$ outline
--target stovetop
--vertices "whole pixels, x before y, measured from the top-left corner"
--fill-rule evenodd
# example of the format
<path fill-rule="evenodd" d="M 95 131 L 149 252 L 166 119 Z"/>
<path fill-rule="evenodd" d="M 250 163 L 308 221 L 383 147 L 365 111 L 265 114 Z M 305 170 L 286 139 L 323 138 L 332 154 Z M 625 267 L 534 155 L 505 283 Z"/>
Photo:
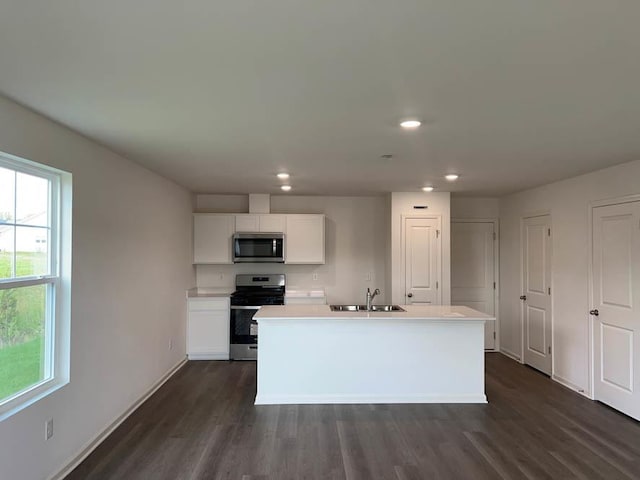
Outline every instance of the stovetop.
<path fill-rule="evenodd" d="M 231 296 L 231 305 L 240 306 L 280 305 L 284 304 L 285 287 L 285 274 L 254 275 L 240 274 L 236 276 L 236 290 Z"/>

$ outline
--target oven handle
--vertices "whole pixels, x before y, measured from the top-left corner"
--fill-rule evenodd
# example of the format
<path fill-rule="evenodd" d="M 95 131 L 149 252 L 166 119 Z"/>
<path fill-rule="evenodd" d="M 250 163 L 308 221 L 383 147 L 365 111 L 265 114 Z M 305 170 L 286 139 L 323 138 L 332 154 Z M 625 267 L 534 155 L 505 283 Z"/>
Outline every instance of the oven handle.
<path fill-rule="evenodd" d="M 257 310 L 261 309 L 261 306 L 230 306 L 230 309 L 233 310 Z"/>

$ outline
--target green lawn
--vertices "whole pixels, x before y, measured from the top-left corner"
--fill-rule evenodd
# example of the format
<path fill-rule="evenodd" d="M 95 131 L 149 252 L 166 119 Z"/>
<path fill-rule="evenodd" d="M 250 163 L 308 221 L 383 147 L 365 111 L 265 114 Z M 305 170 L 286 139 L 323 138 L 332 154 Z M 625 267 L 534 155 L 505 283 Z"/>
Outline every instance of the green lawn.
<path fill-rule="evenodd" d="M 37 274 L 45 273 L 46 268 L 47 254 L 43 252 L 17 252 L 16 257 L 16 272 L 17 276 L 24 276 L 31 275 L 35 272 Z M 11 276 L 13 258 L 13 254 L 10 252 L 0 252 L 0 278 L 5 278 Z"/>
<path fill-rule="evenodd" d="M 42 364 L 45 311 L 46 285 L 38 285 L 0 291 L 0 399 L 17 392 L 39 381 L 43 373 Z M 19 277 L 43 272 L 46 267 L 46 253 L 18 252 L 16 256 L 16 272 Z M 11 277 L 12 271 L 13 254 L 6 252 L 0 252 L 0 278 Z"/>
<path fill-rule="evenodd" d="M 0 399 L 17 392 L 41 380 L 42 372 L 41 358 L 42 338 L 36 338 L 24 343 L 6 347 L 0 349 Z"/>

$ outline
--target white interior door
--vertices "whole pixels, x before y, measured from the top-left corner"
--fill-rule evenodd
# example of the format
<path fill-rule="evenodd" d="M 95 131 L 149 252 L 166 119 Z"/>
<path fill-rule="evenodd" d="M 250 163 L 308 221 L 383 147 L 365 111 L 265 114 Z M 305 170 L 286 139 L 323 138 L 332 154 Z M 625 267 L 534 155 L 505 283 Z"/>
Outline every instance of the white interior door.
<path fill-rule="evenodd" d="M 493 316 L 495 315 L 495 301 L 494 234 L 494 222 L 452 222 L 451 227 L 451 296 L 453 305 L 464 305 Z M 495 322 L 489 320 L 485 325 L 485 349 L 495 349 Z"/>
<path fill-rule="evenodd" d="M 594 359 L 594 392 L 595 398 L 635 418 L 640 420 L 640 307 L 636 300 L 640 300 L 640 202 L 593 208 L 593 244 L 592 259 L 594 308 L 590 313 L 593 319 Z"/>
<path fill-rule="evenodd" d="M 549 375 L 552 373 L 552 350 L 551 269 L 551 219 L 549 215 L 524 218 L 521 246 L 522 250 L 523 268 L 522 321 L 524 332 L 524 362 L 529 365 Z"/>
<path fill-rule="evenodd" d="M 407 217 L 404 222 L 405 283 L 405 296 L 407 304 L 441 304 L 441 290 L 440 286 L 441 280 L 441 251 L 440 222 L 439 218 L 413 218 Z"/>

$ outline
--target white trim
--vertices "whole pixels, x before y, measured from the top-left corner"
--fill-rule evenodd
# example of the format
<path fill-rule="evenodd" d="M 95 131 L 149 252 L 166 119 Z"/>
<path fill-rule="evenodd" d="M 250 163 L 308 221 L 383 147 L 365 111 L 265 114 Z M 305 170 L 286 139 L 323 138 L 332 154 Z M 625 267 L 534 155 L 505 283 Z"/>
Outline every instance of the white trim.
<path fill-rule="evenodd" d="M 309 395 L 263 395 L 257 394 L 254 405 L 304 404 L 403 404 L 410 403 L 414 404 L 423 403 L 488 403 L 485 394 L 459 394 L 455 395 L 447 394 L 399 395 L 366 394 L 356 395 L 327 394 Z"/>
<path fill-rule="evenodd" d="M 576 392 L 584 396 L 589 399 L 594 400 L 591 394 L 575 384 L 557 375 L 551 375 L 551 379 L 562 385 L 567 388 Z"/>
<path fill-rule="evenodd" d="M 496 284 L 496 288 L 494 290 L 494 315 L 495 319 L 494 326 L 495 335 L 494 349 L 487 349 L 486 352 L 500 352 L 500 321 L 499 317 L 500 305 L 500 265 L 499 261 L 500 254 L 499 243 L 500 245 L 499 218 L 452 218 L 450 223 L 492 223 L 493 225 L 495 240 L 493 245 L 494 249 L 494 280 Z M 453 235 L 451 232 L 451 238 Z"/>
<path fill-rule="evenodd" d="M 188 353 L 188 360 L 192 360 L 196 361 L 203 360 L 229 360 L 229 353 Z"/>
<path fill-rule="evenodd" d="M 62 480 L 86 458 L 120 425 L 140 406 L 186 364 L 188 359 L 184 358 L 174 366 L 166 373 L 145 393 L 119 416 L 112 421 L 108 426 L 92 439 L 83 446 L 71 459 L 66 462 L 64 467 L 56 474 L 49 477 L 49 480 Z"/>
<path fill-rule="evenodd" d="M 503 347 L 502 347 L 499 352 L 500 353 L 504 355 L 513 360 L 517 361 L 517 362 L 523 364 L 522 357 L 521 357 L 515 353 Z"/>
<path fill-rule="evenodd" d="M 588 259 L 587 263 L 588 271 L 588 282 L 587 286 L 588 294 L 588 304 L 585 313 L 587 315 L 588 329 L 587 335 L 588 373 L 587 371 L 590 394 L 590 397 L 595 401 L 595 381 L 594 374 L 595 370 L 594 359 L 594 353 L 595 349 L 593 329 L 594 325 L 593 317 L 587 312 L 594 303 L 593 283 L 594 279 L 593 274 L 593 216 L 595 207 L 594 202 L 590 202 L 588 209 L 588 213 L 587 217 L 588 223 Z M 599 206 L 607 206 L 605 205 L 596 205 Z"/>
<path fill-rule="evenodd" d="M 638 202 L 640 201 L 640 194 L 632 194 L 623 196 L 591 201 L 590 204 L 590 210 L 594 208 L 619 204 Z"/>
<path fill-rule="evenodd" d="M 70 356 L 69 339 L 70 320 L 71 270 L 70 266 L 71 256 L 71 174 L 54 168 L 8 154 L 0 152 L 0 166 L 14 172 L 34 176 L 48 182 L 48 225 L 42 226 L 20 225 L 15 217 L 12 223 L 1 224 L 14 227 L 14 240 L 18 226 L 47 229 L 48 235 L 48 274 L 25 277 L 16 277 L 15 264 L 12 277 L 0 280 L 0 290 L 22 288 L 40 285 L 47 285 L 44 334 L 45 350 L 44 360 L 46 379 L 11 396 L 0 400 L 0 421 L 31 405 L 69 383 Z"/>
<path fill-rule="evenodd" d="M 8 279 L 4 279 L 0 280 L 0 289 L 8 289 L 26 287 L 39 285 L 51 283 L 53 284 L 58 281 L 59 277 L 55 276 L 40 276 L 36 277 L 20 277 Z"/>

